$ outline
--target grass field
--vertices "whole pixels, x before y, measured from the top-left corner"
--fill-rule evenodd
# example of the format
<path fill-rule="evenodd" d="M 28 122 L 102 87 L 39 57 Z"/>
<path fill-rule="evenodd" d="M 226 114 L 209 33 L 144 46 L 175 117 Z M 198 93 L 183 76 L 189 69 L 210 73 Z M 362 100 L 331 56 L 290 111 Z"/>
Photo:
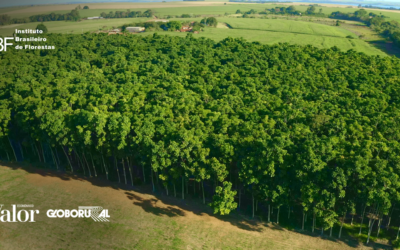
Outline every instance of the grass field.
<path fill-rule="evenodd" d="M 250 30 L 259 30 L 280 32 L 302 34 L 307 34 L 321 36 L 341 37 L 345 37 L 349 35 L 354 36 L 354 33 L 347 30 L 336 27 L 310 22 L 295 21 L 289 20 L 267 19 L 261 19 L 239 18 L 218 18 L 218 21 L 228 23 L 231 27 L 235 29 Z"/>
<path fill-rule="evenodd" d="M 155 195 L 148 191 L 146 186 L 131 188 L 98 180 L 44 170 L 27 166 L 4 165 L 0 167 L 0 203 L 4 205 L 3 209 L 10 209 L 11 204 L 32 204 L 41 211 L 35 218 L 36 223 L 0 223 L 0 248 L 5 250 L 26 249 L 166 249 L 302 249 L 331 249 L 335 250 L 358 249 L 389 249 L 388 245 L 376 243 L 365 246 L 347 237 L 345 228 L 343 242 L 329 237 L 321 238 L 318 234 L 310 235 L 282 228 L 274 223 L 263 223 L 260 219 L 252 220 L 246 216 L 235 213 L 229 216 L 214 216 L 208 207 L 204 206 L 200 200 L 187 195 L 187 199 L 183 200 L 161 194 Z M 89 218 L 48 218 L 45 213 L 49 209 L 77 209 L 78 206 L 101 206 L 109 211 L 110 223 L 95 222 Z"/>
<path fill-rule="evenodd" d="M 88 10 L 80 10 L 80 17 L 97 16 L 103 11 L 107 13 L 110 11 L 126 11 L 126 9 L 137 10 L 153 9 L 158 15 L 178 15 L 185 14 L 208 15 L 222 15 L 226 13 L 235 13 L 237 9 L 244 11 L 248 11 L 252 9 L 259 11 L 279 6 L 296 5 L 297 9 L 304 12 L 308 7 L 306 3 L 293 3 L 287 4 L 283 3 L 279 4 L 259 4 L 233 3 L 221 1 L 181 2 L 168 2 L 162 3 L 158 2 L 154 3 L 112 3 L 114 4 L 104 3 L 82 4 L 80 6 L 88 5 L 90 9 Z M 79 4 L 68 4 L 66 5 L 53 5 L 26 7 L 15 9 L 0 9 L 0 13 L 5 13 L 13 17 L 24 17 L 43 13 L 44 14 L 53 12 L 60 13 L 65 13 L 69 12 Z M 320 4 L 322 6 L 316 9 L 322 8 L 324 14 L 330 14 L 335 11 L 348 12 L 353 12 L 358 9 L 354 5 L 352 9 L 345 5 L 340 5 Z M 368 12 L 372 12 L 378 14 L 382 13 L 389 18 L 387 19 L 400 21 L 400 11 L 383 10 L 375 9 L 367 9 Z"/>
<path fill-rule="evenodd" d="M 328 48 L 336 46 L 344 51 L 351 49 L 371 55 L 377 55 L 386 56 L 386 54 L 380 50 L 359 39 L 349 39 L 345 36 L 350 35 L 357 37 L 354 33 L 341 28 L 309 22 L 305 22 L 290 20 L 264 19 L 223 18 L 218 18 L 219 22 L 230 24 L 234 29 L 207 28 L 199 34 L 194 34 L 194 37 L 204 37 L 219 41 L 227 37 L 232 37 L 237 38 L 242 37 L 249 41 L 258 41 L 265 44 L 269 44 L 282 43 L 286 42 L 291 44 L 306 45 L 310 44 L 319 48 Z M 89 20 L 78 22 L 67 22 L 59 21 L 46 23 L 49 32 L 78 34 L 89 31 L 95 31 L 104 27 L 107 29 L 120 26 L 124 24 L 145 21 L 149 19 L 143 18 L 125 18 L 123 19 Z M 27 24 L 4 26 L 0 27 L 0 35 L 5 36 L 12 35 L 15 29 L 35 29 L 38 23 L 29 23 Z M 186 36 L 187 33 L 159 31 L 160 34 L 179 36 Z M 201 18 L 192 18 L 190 19 L 173 19 L 171 20 L 191 21 L 195 20 L 199 21 Z M 145 32 L 136 35 L 152 35 L 154 32 Z"/>

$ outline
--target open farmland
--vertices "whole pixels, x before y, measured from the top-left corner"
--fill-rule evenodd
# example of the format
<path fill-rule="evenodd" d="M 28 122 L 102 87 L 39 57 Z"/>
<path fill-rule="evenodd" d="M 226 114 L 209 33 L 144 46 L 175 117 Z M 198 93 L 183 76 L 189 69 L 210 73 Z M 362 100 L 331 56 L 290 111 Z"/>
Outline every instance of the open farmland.
<path fill-rule="evenodd" d="M 311 22 L 307 22 L 287 20 L 269 19 L 261 19 L 239 18 L 219 18 L 218 21 L 228 23 L 231 27 L 235 29 L 248 30 L 260 30 L 269 31 L 290 33 L 301 34 L 307 34 L 321 36 L 341 37 L 345 37 L 349 35 L 356 36 L 351 32 L 346 30 L 339 27 L 335 27 Z"/>
<path fill-rule="evenodd" d="M 386 54 L 380 50 L 359 39 L 349 39 L 345 36 L 349 36 L 358 37 L 353 33 L 339 27 L 330 26 L 309 22 L 305 22 L 290 20 L 266 19 L 223 18 L 217 18 L 222 23 L 227 23 L 235 29 L 229 29 L 211 28 L 207 28 L 199 34 L 194 34 L 195 37 L 204 37 L 219 41 L 229 36 L 235 38 L 242 37 L 249 41 L 257 41 L 267 44 L 282 43 L 286 42 L 292 44 L 304 45 L 311 44 L 319 48 L 328 48 L 335 46 L 345 51 L 351 49 L 371 55 L 378 55 L 385 56 Z M 92 32 L 101 29 L 109 29 L 125 24 L 145 21 L 150 19 L 144 18 L 124 18 L 120 19 L 92 20 L 87 20 L 79 22 L 66 22 L 62 21 L 46 22 L 49 32 L 60 33 L 80 34 L 86 32 Z M 0 35 L 6 36 L 12 34 L 16 28 L 21 29 L 33 29 L 40 23 L 33 23 L 4 26 L 0 26 Z M 158 33 L 162 35 L 185 36 L 187 33 L 159 31 Z M 175 18 L 170 20 L 189 21 L 187 20 L 200 21 L 200 18 L 182 19 Z M 145 36 L 154 34 L 152 32 L 146 32 L 135 35 Z"/>
<path fill-rule="evenodd" d="M 243 3 L 208 1 L 188 2 L 141 3 L 119 3 L 111 4 L 107 3 L 85 4 L 81 4 L 81 6 L 88 5 L 90 9 L 88 10 L 80 10 L 81 17 L 98 16 L 101 12 L 120 11 L 126 11 L 127 9 L 144 11 L 148 9 L 154 10 L 157 15 L 180 15 L 184 14 L 207 15 L 222 15 L 226 13 L 234 14 L 238 8 L 239 9 L 244 12 L 253 9 L 257 11 L 262 11 L 266 9 L 285 6 L 294 5 L 300 11 L 304 11 L 308 8 L 308 4 L 304 3 L 297 3 L 263 4 Z M 79 4 L 68 4 L 66 5 L 53 5 L 26 7 L 19 7 L 14 9 L 10 8 L 0 8 L 0 13 L 7 14 L 14 18 L 20 18 L 40 14 L 48 14 L 52 12 L 65 14 L 69 12 Z M 354 5 L 353 8 L 346 8 L 349 6 L 341 5 L 320 4 L 317 8 L 322 8 L 323 12 L 328 15 L 333 12 L 340 11 L 346 13 L 355 12 L 357 9 Z M 368 12 L 372 12 L 376 14 L 382 13 L 390 19 L 400 21 L 400 11 L 373 9 L 367 9 Z"/>
<path fill-rule="evenodd" d="M 366 247 L 346 237 L 343 241 L 332 241 L 295 232 L 284 229 L 273 223 L 268 224 L 237 215 L 221 217 L 212 215 L 211 211 L 195 199 L 190 199 L 183 201 L 164 195 L 153 195 L 151 191 L 144 187 L 133 189 L 72 175 L 61 174 L 23 166 L 23 168 L 0 166 L 0 195 L 2 204 L 34 204 L 36 209 L 40 209 L 40 214 L 35 217 L 36 223 L 0 223 L 0 249 L 25 249 L 29 250 L 46 249 L 228 249 L 271 249 L 278 250 L 299 249 L 303 250 L 326 249 L 340 250 L 355 249 L 371 249 L 384 245 L 376 244 Z M 101 206 L 109 210 L 110 217 L 110 223 L 95 223 L 91 218 L 79 219 L 52 219 L 46 217 L 46 210 L 59 208 L 68 209 L 75 209 L 79 206 L 92 205 Z"/>

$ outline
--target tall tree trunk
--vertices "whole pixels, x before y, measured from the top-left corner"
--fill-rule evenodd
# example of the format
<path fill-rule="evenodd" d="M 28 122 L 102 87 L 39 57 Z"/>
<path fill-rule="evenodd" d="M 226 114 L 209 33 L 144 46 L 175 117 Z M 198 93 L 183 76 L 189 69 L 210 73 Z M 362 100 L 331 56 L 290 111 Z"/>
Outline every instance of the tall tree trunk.
<path fill-rule="evenodd" d="M 52 150 L 51 146 L 50 144 L 50 148 L 53 160 L 56 166 L 57 170 L 59 170 L 57 161 L 55 156 Z"/>
<path fill-rule="evenodd" d="M 289 204 L 288 209 L 288 219 L 290 219 L 290 215 L 291 209 Z"/>
<path fill-rule="evenodd" d="M 41 150 L 42 148 L 42 153 L 44 161 L 44 163 L 48 163 L 46 161 L 44 150 L 43 144 L 40 142 Z"/>
<path fill-rule="evenodd" d="M 256 213 L 258 210 L 258 200 L 256 200 Z"/>
<path fill-rule="evenodd" d="M 133 179 L 132 175 L 131 166 L 129 161 L 129 157 L 126 158 L 128 166 L 128 167 L 130 174 L 132 185 L 133 187 Z"/>
<path fill-rule="evenodd" d="M 80 158 L 78 153 L 77 150 L 74 149 L 75 155 L 76 155 L 79 162 L 83 169 L 84 173 L 85 176 L 86 174 L 85 167 L 81 159 Z"/>
<path fill-rule="evenodd" d="M 8 161 L 10 161 L 10 158 L 8 153 L 6 149 L 6 153 Z"/>
<path fill-rule="evenodd" d="M 202 188 L 203 202 L 204 205 L 205 203 L 205 196 L 204 189 L 204 185 L 203 181 L 201 182 Z"/>
<path fill-rule="evenodd" d="M 277 218 L 277 224 L 279 224 L 279 216 L 280 210 L 280 206 L 278 207 Z"/>
<path fill-rule="evenodd" d="M 270 214 L 271 210 L 270 207 L 271 207 L 269 203 L 268 208 L 268 223 L 270 223 L 270 216 L 271 212 Z"/>
<path fill-rule="evenodd" d="M 381 217 L 378 221 L 378 225 L 377 236 L 376 236 L 378 239 L 380 231 L 380 227 L 382 219 Z"/>
<path fill-rule="evenodd" d="M 181 177 L 182 181 L 182 199 L 184 199 L 184 177 L 183 176 Z"/>
<path fill-rule="evenodd" d="M 169 196 L 168 184 L 166 181 L 165 185 L 167 196 Z"/>
<path fill-rule="evenodd" d="M 374 220 L 373 218 L 372 223 L 369 224 L 371 224 L 369 228 L 368 235 L 366 243 L 367 245 L 369 243 L 370 235 L 372 231 L 373 226 L 375 221 L 375 218 Z"/>
<path fill-rule="evenodd" d="M 367 204 L 365 204 L 364 209 L 362 213 L 362 218 L 360 226 L 359 235 L 361 235 L 362 227 L 365 214 L 365 210 L 367 206 Z"/>
<path fill-rule="evenodd" d="M 36 157 L 37 154 L 33 145 L 32 140 L 30 144 L 32 149 L 33 155 L 35 155 Z"/>
<path fill-rule="evenodd" d="M 124 160 L 122 157 L 122 163 L 124 175 L 125 183 L 126 186 L 127 184 L 126 172 L 125 167 Z"/>
<path fill-rule="evenodd" d="M 39 150 L 35 142 L 33 142 L 34 145 L 36 149 L 38 157 L 40 162 L 42 162 L 42 161 Z"/>
<path fill-rule="evenodd" d="M 241 189 L 239 189 L 239 202 L 238 207 L 240 210 L 241 202 Z"/>
<path fill-rule="evenodd" d="M 57 147 L 55 147 L 55 151 L 54 149 L 55 153 L 55 154 L 59 167 L 61 164 L 61 162 L 58 154 Z"/>
<path fill-rule="evenodd" d="M 155 185 L 153 175 L 153 170 L 151 167 L 151 178 L 152 182 L 153 192 L 155 192 Z"/>
<path fill-rule="evenodd" d="M 146 182 L 145 172 L 144 165 L 142 165 L 142 169 L 144 182 L 145 184 Z"/>
<path fill-rule="evenodd" d="M 8 140 L 13 152 L 16 162 L 18 162 L 18 160 L 16 154 L 16 153 L 9 137 L 10 136 L 7 136 Z"/>
<path fill-rule="evenodd" d="M 400 226 L 399 226 L 396 238 L 397 241 L 399 237 L 400 227 Z"/>
<path fill-rule="evenodd" d="M 313 214 L 312 230 L 313 234 L 314 233 L 315 223 L 315 211 Z"/>
<path fill-rule="evenodd" d="M 332 237 L 332 233 L 333 225 L 330 229 L 330 237 Z"/>
<path fill-rule="evenodd" d="M 342 229 L 343 226 L 346 213 L 347 212 L 345 212 L 342 218 L 342 220 L 339 233 L 339 237 L 338 237 L 340 240 Z"/>
<path fill-rule="evenodd" d="M 92 165 L 93 168 L 95 173 L 95 177 L 97 177 L 97 174 L 94 162 L 91 152 L 88 154 L 90 154 Z"/>
<path fill-rule="evenodd" d="M 84 162 L 85 162 L 89 172 L 89 177 L 92 177 L 90 167 L 88 163 L 85 155 L 83 149 L 82 151 L 82 156 L 84 160 Z"/>
<path fill-rule="evenodd" d="M 63 150 L 63 152 L 64 152 L 66 157 L 71 169 L 72 174 L 73 172 L 73 168 L 70 160 L 67 153 L 66 152 L 63 146 L 61 146 Z"/>
<path fill-rule="evenodd" d="M 252 218 L 254 218 L 255 210 L 254 197 L 254 195 L 252 195 L 252 209 L 253 207 L 252 214 Z"/>
<path fill-rule="evenodd" d="M 24 155 L 22 146 L 20 142 L 18 140 L 18 144 L 21 152 L 22 160 L 24 160 Z"/>
<path fill-rule="evenodd" d="M 303 232 L 304 230 L 304 225 L 305 213 L 303 209 L 303 214 L 302 227 Z"/>
<path fill-rule="evenodd" d="M 176 197 L 176 191 L 175 182 L 173 182 L 174 192 L 174 197 Z"/>
<path fill-rule="evenodd" d="M 388 229 L 389 229 L 391 221 L 391 219 L 393 212 L 395 208 L 394 204 L 393 207 L 389 215 L 388 223 L 386 227 Z"/>
<path fill-rule="evenodd" d="M 324 230 L 323 224 L 321 227 L 321 236 L 323 236 Z"/>
<path fill-rule="evenodd" d="M 108 174 L 108 170 L 106 166 L 102 152 L 101 151 L 101 155 L 103 163 L 104 168 L 106 175 L 108 181 L 109 179 Z"/>
<path fill-rule="evenodd" d="M 117 159 L 118 158 L 114 157 L 115 161 L 115 167 L 117 171 L 119 183 L 121 183 L 121 182 L 118 166 Z"/>
<path fill-rule="evenodd" d="M 351 226 L 353 226 L 354 213 L 353 215 L 352 213 Z"/>

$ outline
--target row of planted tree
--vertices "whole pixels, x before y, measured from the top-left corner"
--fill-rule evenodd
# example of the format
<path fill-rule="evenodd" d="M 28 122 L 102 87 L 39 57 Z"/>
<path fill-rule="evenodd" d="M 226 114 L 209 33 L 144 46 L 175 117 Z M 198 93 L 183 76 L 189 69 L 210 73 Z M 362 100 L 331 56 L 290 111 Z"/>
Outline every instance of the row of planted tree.
<path fill-rule="evenodd" d="M 168 194 L 176 194 L 180 190 L 183 198 L 186 183 L 190 180 L 198 184 L 203 203 L 212 192 L 211 205 L 216 213 L 226 214 L 237 208 L 243 198 L 251 197 L 253 205 L 260 202 L 276 208 L 278 216 L 281 207 L 293 207 L 301 211 L 302 228 L 307 215 L 312 217 L 313 229 L 317 219 L 323 230 L 329 230 L 337 223 L 342 226 L 344 215 L 357 212 L 365 225 L 368 217 L 368 238 L 374 228 L 388 218 L 398 216 L 393 205 L 399 202 L 400 168 L 399 122 L 400 60 L 389 57 L 373 57 L 352 51 L 342 52 L 335 48 L 321 50 L 311 46 L 304 47 L 281 44 L 270 46 L 229 38 L 217 43 L 206 38 L 194 39 L 190 34 L 185 38 L 166 36 L 109 36 L 100 34 L 68 35 L 49 34 L 48 38 L 57 48 L 45 51 L 11 49 L 0 55 L 0 156 L 4 159 L 30 159 L 34 161 L 51 162 L 57 168 L 93 176 L 103 175 L 108 179 L 134 183 L 135 179 L 153 183 L 159 182 Z"/>

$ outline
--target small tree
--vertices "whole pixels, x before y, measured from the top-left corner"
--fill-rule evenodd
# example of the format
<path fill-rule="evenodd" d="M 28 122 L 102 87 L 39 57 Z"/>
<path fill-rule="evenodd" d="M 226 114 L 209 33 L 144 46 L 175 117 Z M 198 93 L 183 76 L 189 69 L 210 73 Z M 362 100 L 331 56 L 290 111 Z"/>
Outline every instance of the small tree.
<path fill-rule="evenodd" d="M 88 6 L 84 6 L 83 9 L 89 9 L 89 7 Z"/>
<path fill-rule="evenodd" d="M 210 18 L 207 18 L 206 23 L 209 27 L 210 26 L 216 27 L 218 23 L 216 18 L 212 17 L 208 17 Z"/>
<path fill-rule="evenodd" d="M 48 29 L 47 28 L 43 23 L 39 24 L 38 24 L 36 28 L 38 30 L 42 30 L 43 33 L 48 33 Z"/>
<path fill-rule="evenodd" d="M 236 14 L 241 14 L 242 12 L 238 9 L 236 12 Z"/>
<path fill-rule="evenodd" d="M 179 21 L 170 21 L 170 23 L 169 21 L 167 25 L 168 29 L 175 31 L 173 30 L 180 30 L 182 27 L 182 23 Z"/>

